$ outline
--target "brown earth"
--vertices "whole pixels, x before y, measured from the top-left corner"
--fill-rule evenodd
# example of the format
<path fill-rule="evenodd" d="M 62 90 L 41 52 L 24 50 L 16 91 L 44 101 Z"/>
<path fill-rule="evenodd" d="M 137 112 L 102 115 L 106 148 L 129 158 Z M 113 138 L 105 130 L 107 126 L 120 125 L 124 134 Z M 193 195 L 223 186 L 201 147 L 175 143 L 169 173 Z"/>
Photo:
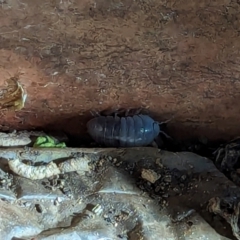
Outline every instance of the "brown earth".
<path fill-rule="evenodd" d="M 240 52 L 239 21 L 240 4 L 238 0 L 199 1 L 121 0 L 76 1 L 72 0 L 39 1 L 33 0 L 0 0 L 0 83 L 19 72 L 23 73 L 19 80 L 28 94 L 25 106 L 20 112 L 2 111 L 0 123 L 2 128 L 33 129 L 40 127 L 62 129 L 70 133 L 79 134 L 84 133 L 86 121 L 90 118 L 90 110 L 103 110 L 110 107 L 144 107 L 149 109 L 152 117 L 159 121 L 169 119 L 172 115 L 176 116 L 169 124 L 169 134 L 185 138 L 197 135 L 204 135 L 209 138 L 230 138 L 240 133 L 239 117 L 240 83 L 239 50 Z"/>

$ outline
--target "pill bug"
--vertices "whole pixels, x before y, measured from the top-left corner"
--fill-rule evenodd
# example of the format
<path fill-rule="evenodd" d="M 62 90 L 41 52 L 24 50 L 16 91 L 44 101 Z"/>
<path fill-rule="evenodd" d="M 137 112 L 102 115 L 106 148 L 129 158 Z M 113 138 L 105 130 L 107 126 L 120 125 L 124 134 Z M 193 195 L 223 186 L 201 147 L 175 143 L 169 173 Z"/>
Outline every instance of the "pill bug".
<path fill-rule="evenodd" d="M 150 145 L 159 134 L 159 133 L 163 133 L 166 137 L 171 138 L 160 129 L 160 125 L 167 122 L 160 123 L 153 120 L 150 116 L 142 114 L 138 114 L 131 116 L 126 116 L 120 117 L 116 114 L 113 116 L 103 116 L 99 115 L 96 117 L 88 121 L 87 125 L 87 129 L 89 134 L 96 143 L 109 147 L 137 147 Z"/>

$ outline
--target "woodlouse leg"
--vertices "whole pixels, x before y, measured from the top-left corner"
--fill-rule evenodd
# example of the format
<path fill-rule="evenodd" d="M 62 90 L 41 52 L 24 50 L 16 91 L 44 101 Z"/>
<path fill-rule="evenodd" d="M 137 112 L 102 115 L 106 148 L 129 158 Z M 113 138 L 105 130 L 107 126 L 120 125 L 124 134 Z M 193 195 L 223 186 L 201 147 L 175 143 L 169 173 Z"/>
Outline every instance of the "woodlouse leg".
<path fill-rule="evenodd" d="M 97 117 L 101 116 L 99 112 L 95 110 L 94 110 L 90 111 L 90 112 L 93 117 Z"/>
<path fill-rule="evenodd" d="M 143 110 L 143 108 L 141 107 L 137 108 L 134 110 L 134 112 L 136 115 L 140 114 Z"/>
<path fill-rule="evenodd" d="M 132 109 L 127 109 L 125 112 L 125 117 L 129 116 L 131 114 L 129 114 L 131 110 Z"/>
<path fill-rule="evenodd" d="M 106 109 L 102 111 L 101 110 L 101 115 L 106 116 L 110 116 L 113 115 L 111 116 L 115 115 L 114 116 L 118 115 L 123 111 L 118 109 L 119 108 L 114 108 L 112 107 L 107 109 Z"/>
<path fill-rule="evenodd" d="M 122 108 L 110 108 L 112 109 L 107 109 L 103 111 L 102 112 L 103 115 L 106 116 L 112 116 L 116 117 L 117 116 L 124 115 L 124 114 L 126 110 Z"/>
<path fill-rule="evenodd" d="M 110 110 L 109 108 L 101 111 L 101 115 L 106 116 L 112 115 L 113 113 L 113 109 L 111 108 Z"/>
<path fill-rule="evenodd" d="M 157 141 L 153 141 L 151 144 L 152 147 L 154 148 L 158 148 L 158 146 L 156 142 Z"/>
<path fill-rule="evenodd" d="M 141 113 L 143 109 L 144 108 L 140 107 L 138 108 L 134 108 L 136 109 L 130 108 L 126 109 L 125 114 L 125 116 L 130 116 L 137 115 Z"/>
<path fill-rule="evenodd" d="M 125 113 L 126 115 L 126 109 L 122 108 L 118 108 L 120 109 L 116 109 L 116 113 L 117 115 L 121 115 Z"/>

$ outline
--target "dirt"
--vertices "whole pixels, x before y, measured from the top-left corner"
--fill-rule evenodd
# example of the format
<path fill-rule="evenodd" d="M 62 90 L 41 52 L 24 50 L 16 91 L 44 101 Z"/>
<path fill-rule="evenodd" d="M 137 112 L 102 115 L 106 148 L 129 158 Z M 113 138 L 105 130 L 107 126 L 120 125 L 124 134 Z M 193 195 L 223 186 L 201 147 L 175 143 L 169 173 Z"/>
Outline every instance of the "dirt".
<path fill-rule="evenodd" d="M 53 238 L 60 234 L 97 234 L 114 239 L 159 239 L 159 234 L 163 234 L 163 239 L 177 239 L 181 236 L 198 239 L 204 233 L 210 239 L 226 239 L 217 234 L 215 230 L 224 236 L 232 237 L 232 231 L 226 223 L 216 218 L 212 219 L 212 215 L 206 211 L 206 204 L 209 199 L 223 196 L 227 190 L 229 198 L 233 199 L 238 194 L 235 185 L 226 178 L 223 174 L 218 171 L 210 160 L 191 153 L 173 153 L 153 148 L 119 149 L 93 149 L 65 148 L 61 149 L 39 148 L 37 154 L 30 154 L 36 149 L 26 148 L 11 148 L 0 149 L 1 167 L 2 171 L 0 177 L 0 197 L 5 200 L 0 202 L 1 208 L 8 210 L 8 217 L 13 224 L 20 226 L 23 230 L 26 223 L 21 214 L 29 216 L 27 225 L 30 232 L 22 231 L 29 236 L 44 239 L 48 236 Z M 33 180 L 18 176 L 15 172 L 9 171 L 8 161 L 16 156 L 35 165 L 43 164 L 43 160 L 47 162 L 63 160 L 77 155 L 87 155 L 92 158 L 91 165 L 91 171 L 83 174 L 76 171 L 38 180 Z M 8 226 L 7 221 L 0 216 L 3 226 Z M 4 227 L 6 234 L 10 234 L 8 228 Z M 9 215 L 9 211 L 14 214 L 14 219 Z"/>
<path fill-rule="evenodd" d="M 229 139 L 239 134 L 239 112 L 236 104 L 239 100 L 239 70 L 238 66 L 239 36 L 238 29 L 240 4 L 236 1 L 222 0 L 210 3 L 206 0 L 196 1 L 159 1 L 155 0 L 143 1 L 110 1 L 103 0 L 96 2 L 92 0 L 79 1 L 40 1 L 32 0 L 14 1 L 6 0 L 1 3 L 0 16 L 0 35 L 1 45 L 0 54 L 1 86 L 7 78 L 12 77 L 18 72 L 22 72 L 19 81 L 28 94 L 24 107 L 21 111 L 3 110 L 0 122 L 2 129 L 61 129 L 74 135 L 84 135 L 86 131 L 86 122 L 91 118 L 90 110 L 103 110 L 109 107 L 143 107 L 149 109 L 151 116 L 160 121 L 175 116 L 174 120 L 169 123 L 169 134 L 182 139 L 201 135 L 213 140 L 218 138 Z"/>

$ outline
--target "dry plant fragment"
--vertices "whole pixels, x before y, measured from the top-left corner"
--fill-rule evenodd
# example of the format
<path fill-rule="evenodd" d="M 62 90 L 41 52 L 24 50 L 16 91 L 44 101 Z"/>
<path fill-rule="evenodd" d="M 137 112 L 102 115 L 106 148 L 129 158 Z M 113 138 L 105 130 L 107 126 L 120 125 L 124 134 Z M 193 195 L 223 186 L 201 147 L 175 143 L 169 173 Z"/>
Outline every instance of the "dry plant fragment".
<path fill-rule="evenodd" d="M 62 173 L 76 171 L 89 171 L 90 169 L 88 164 L 90 160 L 90 159 L 86 157 L 81 157 L 83 158 L 73 158 L 69 160 L 63 162 L 58 165 L 59 168 L 61 172 Z"/>
<path fill-rule="evenodd" d="M 90 171 L 88 164 L 91 160 L 87 157 L 84 157 L 80 158 L 75 158 L 71 159 L 59 164 L 58 165 L 52 162 L 48 163 L 47 165 L 39 166 L 30 166 L 25 164 L 18 159 L 10 160 L 9 159 L 8 165 L 9 163 L 9 167 L 12 171 L 20 176 L 34 180 L 46 178 L 63 173 L 75 171 L 81 172 Z"/>
<path fill-rule="evenodd" d="M 48 178 L 54 175 L 60 174 L 60 171 L 55 163 L 51 162 L 49 164 L 42 166 L 30 166 L 23 163 L 18 159 L 13 160 L 9 161 L 9 166 L 12 171 L 17 174 L 23 177 L 28 178 L 34 180 L 39 179 Z"/>
<path fill-rule="evenodd" d="M 15 76 L 5 80 L 5 81 L 7 84 L 7 88 L 2 91 L 3 93 L 0 99 L 0 108 L 2 109 L 15 110 L 20 110 L 24 107 L 27 96 L 22 86 L 19 82 L 18 80 L 20 74 L 16 74 Z"/>
<path fill-rule="evenodd" d="M 240 209 L 240 202 L 238 201 L 231 203 L 223 200 L 217 197 L 210 199 L 207 207 L 208 211 L 214 213 L 214 214 L 218 214 L 226 220 L 231 226 L 233 233 L 233 234 L 236 238 L 240 240 L 240 230 L 238 225 Z M 231 205 L 231 210 L 233 210 L 234 211 L 229 211 L 229 207 L 224 209 L 224 207 L 223 206 L 227 204 L 227 205 Z M 222 204 L 222 208 L 221 206 Z"/>

